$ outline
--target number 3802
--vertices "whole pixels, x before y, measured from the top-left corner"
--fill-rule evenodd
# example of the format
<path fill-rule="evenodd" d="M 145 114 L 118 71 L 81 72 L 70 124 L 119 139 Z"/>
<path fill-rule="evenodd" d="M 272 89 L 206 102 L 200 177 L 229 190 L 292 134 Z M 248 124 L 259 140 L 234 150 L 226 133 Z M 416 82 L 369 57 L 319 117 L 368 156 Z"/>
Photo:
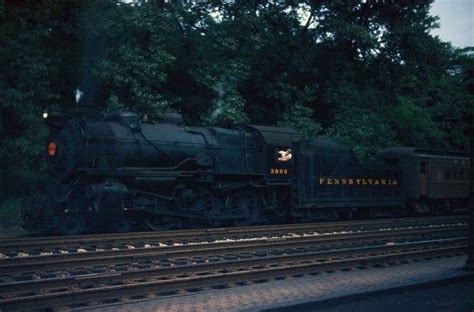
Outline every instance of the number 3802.
<path fill-rule="evenodd" d="M 287 175 L 288 173 L 288 169 L 280 168 L 271 168 L 270 170 L 270 174 L 277 175 Z"/>

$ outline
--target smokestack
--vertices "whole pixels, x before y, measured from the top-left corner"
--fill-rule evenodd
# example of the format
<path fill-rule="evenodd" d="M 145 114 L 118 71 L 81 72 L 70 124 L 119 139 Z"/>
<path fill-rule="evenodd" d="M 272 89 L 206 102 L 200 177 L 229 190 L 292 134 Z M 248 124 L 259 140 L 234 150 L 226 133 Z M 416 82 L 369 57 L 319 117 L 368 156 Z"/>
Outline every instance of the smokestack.
<path fill-rule="evenodd" d="M 85 1 L 81 6 L 80 13 L 80 30 L 81 34 L 80 49 L 80 54 L 81 60 L 80 62 L 79 83 L 76 89 L 83 93 L 79 98 L 79 106 L 94 106 L 99 107 L 104 105 L 106 96 L 103 94 L 105 89 L 100 85 L 100 81 L 96 74 L 97 70 L 97 61 L 105 57 L 107 44 L 106 42 L 107 34 L 103 30 L 102 24 L 105 12 L 110 8 L 108 2 L 95 1 L 89 2 Z M 77 91 L 76 98 L 77 100 Z"/>

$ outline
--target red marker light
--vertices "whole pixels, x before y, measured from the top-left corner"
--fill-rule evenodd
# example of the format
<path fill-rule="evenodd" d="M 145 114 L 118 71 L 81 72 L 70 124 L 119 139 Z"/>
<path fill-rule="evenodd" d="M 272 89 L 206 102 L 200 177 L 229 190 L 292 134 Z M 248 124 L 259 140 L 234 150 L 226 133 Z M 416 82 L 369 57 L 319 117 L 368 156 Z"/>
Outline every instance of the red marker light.
<path fill-rule="evenodd" d="M 48 147 L 48 154 L 50 157 L 54 157 L 55 156 L 57 147 L 55 142 L 49 142 Z"/>

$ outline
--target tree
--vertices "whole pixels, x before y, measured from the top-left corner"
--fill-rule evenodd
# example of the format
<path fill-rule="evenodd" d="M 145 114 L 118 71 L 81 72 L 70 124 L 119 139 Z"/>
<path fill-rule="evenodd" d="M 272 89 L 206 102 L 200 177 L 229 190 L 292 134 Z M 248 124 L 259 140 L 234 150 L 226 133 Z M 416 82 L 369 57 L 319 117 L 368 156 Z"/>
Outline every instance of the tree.
<path fill-rule="evenodd" d="M 154 122 L 163 112 L 174 111 L 181 112 L 188 124 L 198 125 L 269 124 L 296 127 L 309 137 L 320 134 L 333 136 L 354 148 L 361 157 L 369 157 L 379 148 L 401 145 L 448 149 L 467 149 L 466 129 L 469 121 L 465 118 L 474 101 L 468 87 L 473 58 L 470 50 L 457 50 L 429 33 L 437 24 L 437 19 L 429 14 L 431 1 L 285 1 L 208 1 L 188 2 L 97 0 L 72 1 L 25 0 L 0 2 L 0 63 L 0 111 L 3 117 L 0 132 L 0 161 L 4 168 L 19 167 L 41 172 L 44 162 L 40 161 L 46 132 L 41 117 L 42 110 L 49 105 L 68 107 L 76 105 L 74 95 L 77 88 L 85 94 L 80 103 L 93 105 L 99 111 L 128 109 L 147 114 Z"/>

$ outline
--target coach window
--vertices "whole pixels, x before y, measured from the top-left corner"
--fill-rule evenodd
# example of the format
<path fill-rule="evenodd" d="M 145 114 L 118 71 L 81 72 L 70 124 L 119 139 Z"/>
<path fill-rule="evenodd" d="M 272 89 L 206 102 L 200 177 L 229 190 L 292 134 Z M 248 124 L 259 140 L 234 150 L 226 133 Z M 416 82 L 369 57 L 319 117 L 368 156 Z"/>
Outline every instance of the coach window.
<path fill-rule="evenodd" d="M 458 167 L 453 167 L 452 170 L 452 180 L 457 181 L 458 179 Z"/>
<path fill-rule="evenodd" d="M 421 161 L 420 164 L 420 174 L 426 174 L 426 161 Z"/>
<path fill-rule="evenodd" d="M 445 167 L 445 180 L 450 180 L 451 178 L 451 174 L 450 169 L 449 167 Z"/>
<path fill-rule="evenodd" d="M 437 170 L 437 182 L 442 182 L 443 180 L 443 175 L 442 168 L 438 167 Z"/>

